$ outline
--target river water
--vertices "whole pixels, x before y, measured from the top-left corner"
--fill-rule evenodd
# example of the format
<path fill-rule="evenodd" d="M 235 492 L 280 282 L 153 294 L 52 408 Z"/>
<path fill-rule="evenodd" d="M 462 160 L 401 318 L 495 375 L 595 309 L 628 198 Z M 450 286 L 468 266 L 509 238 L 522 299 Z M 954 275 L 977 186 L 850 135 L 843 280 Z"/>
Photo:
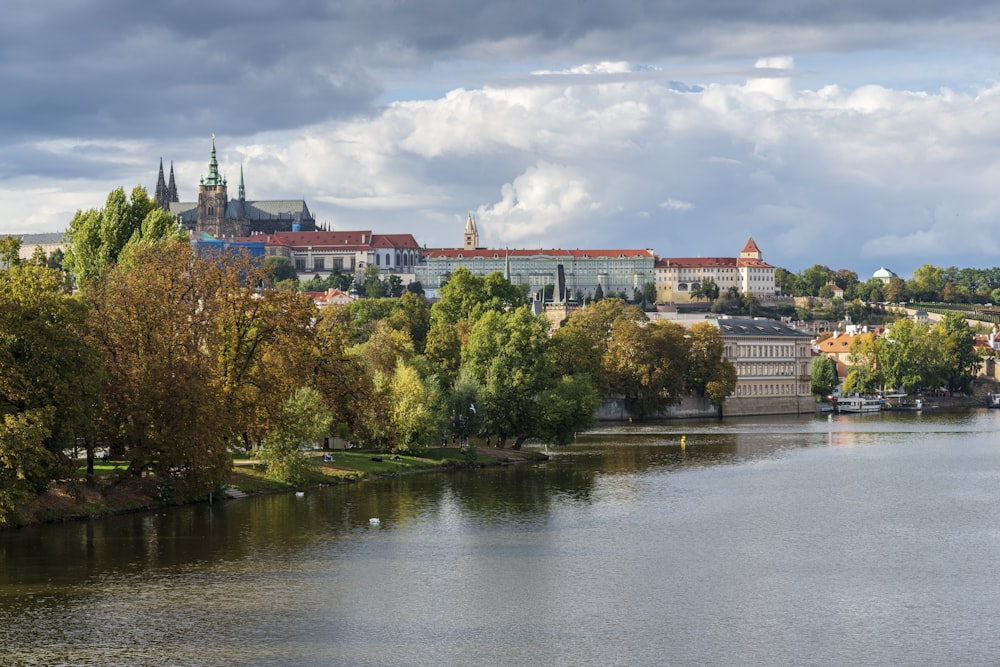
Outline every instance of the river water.
<path fill-rule="evenodd" d="M 259 497 L 0 534 L 0 665 L 993 665 L 1000 658 L 1000 411 L 923 413 L 742 419 L 609 427 L 579 437 L 573 446 L 551 450 L 549 462 L 456 473 L 425 474 L 278 496 Z"/>

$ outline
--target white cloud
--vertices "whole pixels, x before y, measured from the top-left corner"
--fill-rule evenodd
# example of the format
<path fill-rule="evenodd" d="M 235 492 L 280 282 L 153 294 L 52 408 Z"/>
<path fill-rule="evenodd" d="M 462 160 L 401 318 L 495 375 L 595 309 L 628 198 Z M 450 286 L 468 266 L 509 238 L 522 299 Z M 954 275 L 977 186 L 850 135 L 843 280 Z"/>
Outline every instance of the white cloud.
<path fill-rule="evenodd" d="M 588 186 L 582 175 L 563 165 L 541 162 L 529 168 L 510 183 L 504 184 L 501 189 L 501 200 L 478 208 L 477 215 L 486 238 L 497 245 L 506 246 L 545 244 L 548 240 L 557 236 L 556 231 L 575 218 L 586 216 L 600 208 L 600 204 L 593 201 L 588 191 Z"/>
<path fill-rule="evenodd" d="M 795 67 L 794 58 L 790 56 L 773 56 L 769 57 L 760 58 L 755 62 L 754 67 L 760 69 L 793 70 Z"/>
<path fill-rule="evenodd" d="M 392 103 L 373 115 L 237 140 L 219 137 L 220 164 L 234 187 L 241 161 L 252 198 L 305 198 L 319 218 L 342 229 L 352 227 L 411 233 L 430 246 L 457 245 L 467 212 L 476 212 L 484 241 L 495 245 L 645 247 L 673 256 L 733 254 L 752 232 L 767 261 L 796 271 L 817 262 L 866 274 L 885 263 L 901 274 L 924 263 L 966 266 L 993 265 L 1000 238 L 995 191 L 1000 175 L 995 156 L 1000 148 L 1000 85 L 972 91 L 907 91 L 876 83 L 851 88 L 829 80 L 807 88 L 793 75 L 799 65 L 790 57 L 759 58 L 744 81 L 705 79 L 686 93 L 661 78 L 605 78 L 637 69 L 627 62 L 603 62 L 551 71 L 575 76 L 540 76 L 529 84 L 455 89 L 424 99 Z M 0 207 L 21 222 L 18 231 L 51 231 L 63 228 L 75 209 L 100 206 L 114 183 L 81 180 L 61 183 L 58 197 L 48 191 L 53 183 L 40 176 L 27 186 L 0 181 Z M 112 160 L 154 185 L 156 163 L 145 144 L 111 147 L 48 141 L 44 149 L 58 160 L 69 155 L 85 161 L 107 149 L 120 151 Z M 209 141 L 207 137 L 175 163 L 182 199 L 193 200 L 198 177 L 205 173 Z"/>
<path fill-rule="evenodd" d="M 691 211 L 695 206 L 690 202 L 678 200 L 669 197 L 668 199 L 661 202 L 658 207 L 673 211 Z"/>

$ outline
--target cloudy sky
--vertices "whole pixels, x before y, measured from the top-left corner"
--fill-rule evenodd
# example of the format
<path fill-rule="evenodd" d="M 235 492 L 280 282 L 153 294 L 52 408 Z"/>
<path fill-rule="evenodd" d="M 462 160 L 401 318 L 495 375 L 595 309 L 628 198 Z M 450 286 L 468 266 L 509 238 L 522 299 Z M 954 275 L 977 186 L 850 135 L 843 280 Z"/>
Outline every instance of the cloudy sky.
<path fill-rule="evenodd" d="M 241 0 L 134 2 L 130 0 L 6 1 L 0 33 L 0 234 L 63 231 L 76 210 L 100 207 L 111 188 L 143 185 L 153 192 L 160 157 L 174 166 L 182 202 L 195 200 L 215 132 L 220 164 L 234 191 L 242 163 L 249 199 L 304 198 L 320 222 L 334 228 L 411 233 L 427 247 L 458 246 L 469 213 L 478 219 L 482 243 L 491 247 L 650 248 L 664 257 L 735 256 L 751 234 L 770 263 L 797 272 L 815 263 L 857 271 L 863 280 L 882 265 L 906 277 L 921 264 L 965 267 L 1000 267 L 1000 6 L 988 0 L 757 0 L 478 0 Z"/>

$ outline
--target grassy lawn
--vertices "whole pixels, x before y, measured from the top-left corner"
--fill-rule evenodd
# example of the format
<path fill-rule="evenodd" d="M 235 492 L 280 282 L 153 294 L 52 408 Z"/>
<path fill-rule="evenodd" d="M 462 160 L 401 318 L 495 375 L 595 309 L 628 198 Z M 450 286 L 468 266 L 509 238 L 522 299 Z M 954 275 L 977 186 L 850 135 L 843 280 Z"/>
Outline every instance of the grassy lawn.
<path fill-rule="evenodd" d="M 313 485 L 349 482 L 371 477 L 389 476 L 411 472 L 446 467 L 462 467 L 472 462 L 469 456 L 457 448 L 428 448 L 420 456 L 388 454 L 372 450 L 309 451 L 304 453 L 313 464 L 307 483 Z M 258 460 L 243 454 L 233 455 L 233 470 L 231 474 L 230 485 L 246 493 L 259 493 L 292 491 L 299 487 L 268 478 Z M 103 461 L 99 459 L 94 462 L 95 478 L 108 480 L 124 474 L 129 465 L 128 461 Z M 506 456 L 498 457 L 499 450 L 479 450 L 489 454 L 474 457 L 476 464 L 498 465 Z M 86 466 L 84 462 L 78 469 L 82 478 L 86 473 Z M 331 461 L 323 460 L 326 453 L 332 457 Z"/>
<path fill-rule="evenodd" d="M 86 461 L 81 459 L 78 463 L 79 479 L 54 484 L 25 508 L 22 515 L 12 525 L 93 517 L 151 508 L 161 505 L 155 477 L 133 478 L 126 474 L 130 462 L 119 460 L 105 462 L 99 459 L 94 462 L 95 480 L 86 480 Z M 455 447 L 427 449 L 419 456 L 385 454 L 377 451 L 356 450 L 327 452 L 333 460 L 324 462 L 322 450 L 304 453 L 313 463 L 306 486 L 341 483 L 432 469 L 460 468 L 470 466 L 498 465 L 508 462 L 546 458 L 540 454 L 480 447 L 465 453 Z M 246 493 L 276 493 L 302 490 L 302 485 L 294 486 L 267 478 L 259 462 L 246 456 L 234 456 L 229 485 Z"/>

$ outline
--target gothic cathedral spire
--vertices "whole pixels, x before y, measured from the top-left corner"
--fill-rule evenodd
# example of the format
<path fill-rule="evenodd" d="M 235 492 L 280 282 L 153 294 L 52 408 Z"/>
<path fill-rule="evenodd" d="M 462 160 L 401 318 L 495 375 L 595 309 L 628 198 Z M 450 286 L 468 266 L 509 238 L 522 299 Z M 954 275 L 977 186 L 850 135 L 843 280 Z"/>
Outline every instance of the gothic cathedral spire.
<path fill-rule="evenodd" d="M 179 198 L 175 181 L 174 170 L 172 161 L 171 160 L 170 168 L 169 183 L 168 181 L 167 191 L 170 202 L 179 202 Z M 162 158 L 161 160 L 161 169 L 162 167 Z"/>
<path fill-rule="evenodd" d="M 170 194 L 164 176 L 162 157 L 160 159 L 159 171 L 154 196 L 158 207 L 165 210 L 169 210 Z M 173 177 L 171 172 L 171 179 Z"/>

